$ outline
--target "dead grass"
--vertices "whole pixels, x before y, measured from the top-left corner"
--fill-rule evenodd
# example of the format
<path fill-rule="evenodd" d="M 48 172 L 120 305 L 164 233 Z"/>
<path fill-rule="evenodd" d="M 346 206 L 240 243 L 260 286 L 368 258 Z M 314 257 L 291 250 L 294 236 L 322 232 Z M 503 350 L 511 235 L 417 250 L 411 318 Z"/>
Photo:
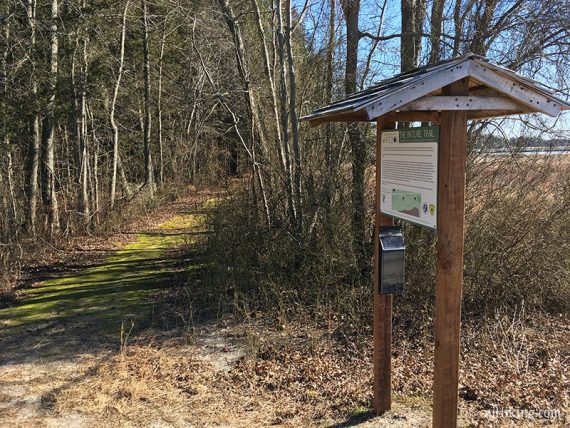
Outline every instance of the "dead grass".
<path fill-rule="evenodd" d="M 80 370 L 91 373 L 88 378 L 54 397 L 56 411 L 60 414 L 75 412 L 88 416 L 94 426 L 147 426 L 149 421 L 177 426 L 228 426 L 245 427 L 281 424 L 287 421 L 287 425 L 303 426 L 307 421 L 305 412 L 299 416 L 294 402 L 286 397 L 279 398 L 266 394 L 263 388 L 254 388 L 246 392 L 239 382 L 235 382 L 233 370 L 228 373 L 218 370 L 209 362 L 203 359 L 198 347 L 174 343 L 162 348 L 142 345 L 131 346 L 124 354 L 115 356 L 99 364 L 95 363 L 83 366 Z"/>
<path fill-rule="evenodd" d="M 210 326 L 188 325 L 192 333 L 188 338 L 174 332 L 174 338 L 148 334 L 133 339 L 122 351 L 87 353 L 77 358 L 45 363 L 40 357 L 30 362 L 5 366 L 0 374 L 0 426 L 44 426 L 83 425 L 96 427 L 137 426 L 216 426 L 249 427 L 277 425 L 302 427 L 319 426 L 430 427 L 433 344 L 430 325 L 413 332 L 396 319 L 393 352 L 394 411 L 382 417 L 373 417 L 369 411 L 372 397 L 372 340 L 367 334 L 351 335 L 350 321 L 334 318 L 325 325 L 304 319 L 269 321 L 259 314 L 245 321 Z M 463 328 L 460 386 L 460 426 L 535 426 L 540 423 L 567 427 L 570 410 L 569 379 L 570 352 L 567 345 L 570 334 L 570 320 L 566 317 L 520 311 L 496 312 L 493 319 L 466 322 Z M 565 419 L 549 421 L 490 420 L 484 412 L 495 407 L 521 409 L 559 409 Z M 132 229 L 149 228 L 163 220 L 159 212 L 143 219 Z"/>
<path fill-rule="evenodd" d="M 237 324 L 231 330 L 231 336 L 245 348 L 248 335 L 256 334 L 260 339 L 256 354 L 241 358 L 226 371 L 218 369 L 206 359 L 199 341 L 189 346 L 177 340 L 162 344 L 143 341 L 108 359 L 83 365 L 81 371 L 90 375 L 86 379 L 51 397 L 57 414 L 81 413 L 99 426 L 139 426 L 155 420 L 176 426 L 333 426 L 349 421 L 367 426 L 428 426 L 431 422 L 432 345 L 428 336 L 411 341 L 397 334 L 394 342 L 393 369 L 394 411 L 385 417 L 370 419 L 372 362 L 370 339 L 350 344 L 336 338 L 336 331 L 300 323 L 274 328 L 258 324 Z M 521 409 L 559 409 L 568 416 L 569 404 L 568 364 L 570 355 L 565 343 L 570 329 L 568 320 L 560 318 L 543 318 L 535 323 L 522 318 L 494 320 L 492 328 L 464 327 L 460 396 L 460 426 L 511 426 L 513 419 L 489 421 L 484 411 L 497 407 Z M 539 422 L 552 426 L 565 426 L 568 419 L 549 421 L 519 421 L 518 426 L 536 426 Z"/>

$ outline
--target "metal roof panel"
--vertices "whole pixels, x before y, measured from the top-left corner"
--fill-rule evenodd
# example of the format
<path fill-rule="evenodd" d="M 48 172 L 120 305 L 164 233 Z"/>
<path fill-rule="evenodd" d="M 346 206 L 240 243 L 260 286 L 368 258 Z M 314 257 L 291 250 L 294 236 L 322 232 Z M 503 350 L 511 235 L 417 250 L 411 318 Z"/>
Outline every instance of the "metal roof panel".
<path fill-rule="evenodd" d="M 467 76 L 471 76 L 471 68 L 473 63 L 486 68 L 512 81 L 514 85 L 522 85 L 526 90 L 546 98 L 550 102 L 559 105 L 561 110 L 570 109 L 570 103 L 559 98 L 543 87 L 536 81 L 519 75 L 513 71 L 491 63 L 481 56 L 470 53 L 463 56 L 453 58 L 431 65 L 415 69 L 384 80 L 369 88 L 350 95 L 344 99 L 320 108 L 305 116 L 300 120 L 310 121 L 318 119 L 319 123 L 327 121 L 327 117 L 331 116 L 331 121 L 338 120 L 341 115 L 345 114 L 351 118 L 355 117 L 372 119 L 395 110 L 400 106 L 433 92 L 448 84 Z M 519 92 L 511 93 L 505 92 L 504 87 L 493 87 L 488 78 L 484 84 L 517 99 Z M 531 105 L 537 111 L 543 111 L 544 107 Z M 468 65 L 463 71 L 457 71 L 462 68 L 464 63 Z M 521 98 L 520 101 L 529 105 L 527 100 Z M 414 91 L 409 94 L 405 91 Z M 552 111 L 546 112 L 552 115 Z"/>

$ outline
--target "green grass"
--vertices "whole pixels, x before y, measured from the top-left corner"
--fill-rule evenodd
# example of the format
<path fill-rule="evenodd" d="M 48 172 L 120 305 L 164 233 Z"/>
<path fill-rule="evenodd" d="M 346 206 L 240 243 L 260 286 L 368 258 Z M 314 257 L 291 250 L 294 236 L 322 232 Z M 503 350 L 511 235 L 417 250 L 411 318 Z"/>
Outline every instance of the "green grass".
<path fill-rule="evenodd" d="M 73 324 L 88 331 L 103 333 L 117 332 L 124 318 L 136 318 L 138 327 L 148 326 L 152 321 L 153 304 L 150 296 L 165 287 L 170 287 L 181 279 L 180 274 L 199 267 L 191 264 L 187 265 L 168 252 L 185 244 L 195 243 L 195 237 L 185 231 L 195 231 L 202 228 L 204 216 L 196 214 L 187 214 L 174 217 L 158 226 L 159 233 L 147 233 L 137 235 L 135 241 L 124 246 L 102 262 L 98 263 L 79 272 L 44 281 L 39 286 L 26 290 L 15 306 L 0 310 L 0 329 L 10 329 L 48 323 Z M 176 229 L 178 233 L 168 233 Z"/>

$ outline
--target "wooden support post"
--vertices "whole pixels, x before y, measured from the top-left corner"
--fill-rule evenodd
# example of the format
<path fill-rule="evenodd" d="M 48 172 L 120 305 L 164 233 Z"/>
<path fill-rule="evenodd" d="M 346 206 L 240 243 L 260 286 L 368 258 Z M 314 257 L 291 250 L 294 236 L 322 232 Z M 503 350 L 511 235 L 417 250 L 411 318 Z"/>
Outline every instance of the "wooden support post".
<path fill-rule="evenodd" d="M 391 409 L 391 353 L 392 331 L 392 294 L 378 294 L 380 277 L 379 266 L 379 231 L 381 226 L 393 225 L 392 218 L 380 213 L 381 147 L 381 134 L 383 129 L 392 128 L 396 125 L 392 122 L 383 122 L 381 117 L 377 121 L 376 156 L 375 210 L 373 277 L 374 313 L 373 340 L 374 344 L 373 359 L 374 368 L 373 389 L 374 394 L 373 405 L 376 414 L 382 414 Z"/>
<path fill-rule="evenodd" d="M 460 345 L 460 328 L 463 270 L 465 187 L 466 140 L 467 136 L 465 111 L 442 111 L 440 124 L 438 204 L 437 235 L 436 296 L 435 335 L 435 358 L 433 404 L 433 428 L 453 428 L 457 426 L 459 357 Z M 443 95 L 468 95 L 468 79 L 463 79 L 443 88 Z"/>

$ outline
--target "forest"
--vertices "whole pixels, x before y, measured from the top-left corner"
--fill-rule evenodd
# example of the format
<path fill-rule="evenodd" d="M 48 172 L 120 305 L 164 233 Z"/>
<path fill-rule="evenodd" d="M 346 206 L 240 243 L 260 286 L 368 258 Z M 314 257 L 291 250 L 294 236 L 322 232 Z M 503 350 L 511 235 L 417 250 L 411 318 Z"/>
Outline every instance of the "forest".
<path fill-rule="evenodd" d="M 376 123 L 335 123 L 312 128 L 302 118 L 316 109 L 394 76 L 472 52 L 535 81 L 565 101 L 570 93 L 570 8 L 565 0 L 5 0 L 0 3 L 0 326 L 0 418 L 26 426 L 79 411 L 86 426 L 147 426 L 150 417 L 174 426 L 264 426 L 268 425 L 313 426 L 366 422 L 371 398 L 372 273 Z M 462 365 L 460 412 L 465 426 L 490 426 L 483 412 L 493 408 L 557 409 L 570 418 L 567 375 L 570 296 L 570 115 L 551 118 L 534 114 L 468 122 Z M 401 221 L 406 239 L 406 291 L 394 300 L 394 388 L 409 419 L 397 425 L 397 418 L 369 426 L 427 426 L 424 413 L 429 410 L 434 307 L 436 233 Z M 96 348 L 120 342 L 120 353 L 105 361 L 99 354 L 52 376 L 63 385 L 48 393 L 38 385 L 39 411 L 22 421 L 4 361 L 18 361 L 16 348 L 24 342 L 37 351 L 36 339 L 57 329 L 57 352 L 68 358 L 69 341 L 85 345 L 101 332 Z M 231 357 L 234 344 L 211 335 L 219 322 L 243 343 L 235 365 L 208 376 L 203 361 L 162 355 L 158 337 L 178 338 L 177 350 L 218 340 Z M 115 294 L 126 283 L 137 303 L 118 313 L 113 297 L 70 290 L 78 299 L 62 296 L 63 280 L 85 269 L 103 289 Z M 77 317 L 99 305 L 109 305 L 112 335 L 97 329 L 74 334 Z M 131 314 L 148 304 L 154 329 Z M 102 278 L 109 261 L 126 269 Z M 236 419 L 219 416 L 226 397 Z M 72 372 L 97 372 L 68 384 Z M 81 325 L 100 325 L 102 318 L 92 316 Z M 217 350 L 208 361 L 224 366 Z M 189 419 L 175 419 L 190 405 Z M 49 299 L 38 295 L 44 280 Z M 37 319 L 48 324 L 30 333 Z M 31 308 L 38 297 L 45 308 Z M 74 315 L 59 319 L 71 307 Z M 131 269 L 141 277 L 127 278 Z"/>

